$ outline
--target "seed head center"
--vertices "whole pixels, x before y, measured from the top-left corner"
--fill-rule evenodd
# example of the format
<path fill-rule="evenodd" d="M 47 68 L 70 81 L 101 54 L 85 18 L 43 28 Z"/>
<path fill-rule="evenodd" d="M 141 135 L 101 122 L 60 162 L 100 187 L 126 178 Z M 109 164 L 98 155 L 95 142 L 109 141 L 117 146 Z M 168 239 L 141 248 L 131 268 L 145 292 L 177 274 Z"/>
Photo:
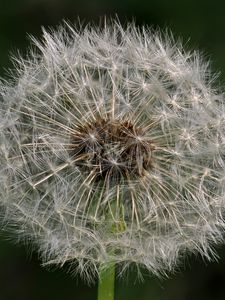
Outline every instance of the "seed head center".
<path fill-rule="evenodd" d="M 72 138 L 72 142 L 74 151 L 72 151 L 74 160 L 76 164 L 82 171 L 95 174 L 95 180 L 97 181 L 110 175 L 110 179 L 117 182 L 122 180 L 134 178 L 145 175 L 146 171 L 151 168 L 152 162 L 152 157 L 153 145 L 151 140 L 146 135 L 143 129 L 135 126 L 129 121 L 124 121 L 108 119 L 97 119 L 97 120 L 90 122 L 78 127 L 77 132 Z"/>

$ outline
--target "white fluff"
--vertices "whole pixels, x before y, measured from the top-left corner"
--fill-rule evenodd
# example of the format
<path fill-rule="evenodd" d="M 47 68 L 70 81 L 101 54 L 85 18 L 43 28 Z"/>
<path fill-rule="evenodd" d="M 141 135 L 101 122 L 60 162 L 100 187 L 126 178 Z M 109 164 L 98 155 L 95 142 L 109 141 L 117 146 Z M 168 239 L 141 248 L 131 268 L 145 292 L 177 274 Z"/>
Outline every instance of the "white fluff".
<path fill-rule="evenodd" d="M 208 66 L 197 53 L 185 52 L 180 43 L 175 43 L 172 36 L 160 34 L 147 28 L 137 29 L 130 23 L 125 30 L 120 24 L 113 22 L 101 29 L 89 26 L 78 30 L 67 24 L 56 31 L 44 32 L 42 42 L 33 39 L 36 46 L 25 59 L 18 58 L 12 83 L 2 83 L 0 93 L 0 201 L 4 209 L 3 219 L 21 238 L 30 239 L 40 252 L 44 263 L 62 265 L 66 262 L 72 262 L 75 270 L 89 280 L 93 273 L 98 273 L 99 264 L 111 261 L 118 263 L 123 271 L 132 263 L 146 268 L 157 276 L 173 269 L 179 258 L 189 252 L 196 252 L 210 259 L 213 253 L 212 245 L 222 240 L 224 231 L 225 145 L 225 119 L 224 96 L 213 89 Z M 71 154 L 71 137 L 78 125 L 87 123 L 99 116 L 107 119 L 109 114 L 117 121 L 129 120 L 137 126 L 146 128 L 145 138 L 150 139 L 155 147 L 152 153 L 152 166 L 144 175 L 117 183 L 110 177 L 106 179 L 108 187 L 93 180 L 91 172 L 87 174 L 74 163 L 74 158 Z M 118 160 L 120 155 L 115 146 L 111 151 Z"/>

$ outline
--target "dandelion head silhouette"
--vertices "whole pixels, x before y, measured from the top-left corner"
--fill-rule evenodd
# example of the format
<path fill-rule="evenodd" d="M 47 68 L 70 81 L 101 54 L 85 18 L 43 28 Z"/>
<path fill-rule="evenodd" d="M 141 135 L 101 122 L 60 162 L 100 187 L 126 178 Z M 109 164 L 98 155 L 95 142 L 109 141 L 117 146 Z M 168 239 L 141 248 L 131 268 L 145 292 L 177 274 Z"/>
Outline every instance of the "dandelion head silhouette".
<path fill-rule="evenodd" d="M 213 245 L 222 240 L 224 231 L 225 137 L 225 118 L 224 95 L 215 90 L 208 65 L 197 52 L 185 52 L 180 42 L 175 42 L 172 35 L 153 31 L 146 27 L 139 29 L 132 23 L 125 28 L 113 21 L 103 28 L 89 26 L 77 29 L 66 23 L 55 31 L 45 32 L 41 41 L 33 40 L 35 46 L 25 58 L 16 58 L 12 81 L 2 81 L 0 89 L 0 197 L 3 224 L 14 231 L 17 237 L 32 242 L 39 252 L 45 264 L 54 264 L 62 266 L 67 262 L 72 263 L 74 269 L 89 280 L 102 263 L 116 262 L 121 273 L 132 264 L 144 267 L 157 276 L 173 270 L 179 258 L 189 252 L 196 252 L 207 258 L 213 257 Z"/>

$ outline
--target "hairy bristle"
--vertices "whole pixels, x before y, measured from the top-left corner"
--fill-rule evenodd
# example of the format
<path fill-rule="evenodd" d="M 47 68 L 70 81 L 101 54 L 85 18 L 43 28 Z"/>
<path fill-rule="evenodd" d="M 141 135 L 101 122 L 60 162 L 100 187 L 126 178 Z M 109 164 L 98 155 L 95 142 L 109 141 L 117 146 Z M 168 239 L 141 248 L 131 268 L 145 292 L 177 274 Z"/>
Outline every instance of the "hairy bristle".
<path fill-rule="evenodd" d="M 159 275 L 173 270 L 180 258 L 188 252 L 197 252 L 210 259 L 214 254 L 212 246 L 222 240 L 224 235 L 225 185 L 225 114 L 224 95 L 212 88 L 213 77 L 208 66 L 197 52 L 185 52 L 180 42 L 175 42 L 172 35 L 153 31 L 146 27 L 138 30 L 133 23 L 124 28 L 115 20 L 101 29 L 91 26 L 77 29 L 66 23 L 56 31 L 44 32 L 42 41 L 33 40 L 37 50 L 31 50 L 26 58 L 16 58 L 13 79 L 8 83 L 4 80 L 0 86 L 0 202 L 4 209 L 2 215 L 3 224 L 11 228 L 19 238 L 31 240 L 39 251 L 44 263 L 62 266 L 67 262 L 72 262 L 74 269 L 88 280 L 97 273 L 101 264 L 112 262 L 117 263 L 122 273 L 132 264 L 143 266 L 154 274 Z"/>

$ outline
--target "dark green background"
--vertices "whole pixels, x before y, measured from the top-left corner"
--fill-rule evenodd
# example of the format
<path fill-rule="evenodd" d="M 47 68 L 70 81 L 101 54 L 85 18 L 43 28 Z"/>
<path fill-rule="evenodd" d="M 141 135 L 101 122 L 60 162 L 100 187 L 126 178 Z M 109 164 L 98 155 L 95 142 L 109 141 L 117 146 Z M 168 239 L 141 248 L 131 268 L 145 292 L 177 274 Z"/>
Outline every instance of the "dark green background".
<path fill-rule="evenodd" d="M 40 38 L 41 32 L 41 26 L 55 26 L 60 23 L 62 19 L 73 21 L 79 16 L 81 20 L 98 22 L 100 16 L 113 16 L 117 14 L 122 23 L 134 18 L 139 25 L 146 24 L 164 29 L 168 28 L 172 30 L 176 37 L 181 37 L 187 47 L 192 49 L 196 48 L 203 52 L 206 58 L 211 60 L 212 70 L 221 73 L 217 84 L 224 87 L 225 71 L 225 1 L 195 0 L 133 0 L 129 1 L 125 0 L 78 0 L 0 0 L 0 74 L 5 77 L 7 68 L 12 67 L 9 57 L 9 53 L 15 54 L 18 48 L 23 54 L 29 45 L 28 33 Z M 7 240 L 2 236 L 0 246 L 0 299 L 7 300 L 33 300 L 40 299 L 44 300 L 59 299 L 73 300 L 81 299 L 87 300 L 96 299 L 96 286 L 88 287 L 77 276 L 68 274 L 66 269 L 62 270 L 46 270 L 42 268 L 36 254 L 30 255 L 29 246 L 16 245 Z M 220 258 L 217 262 L 205 262 L 199 257 L 189 256 L 184 258 L 175 274 L 171 274 L 170 279 L 156 279 L 148 275 L 144 276 L 145 281 L 141 283 L 136 280 L 135 274 L 131 272 L 130 277 L 116 281 L 116 299 L 127 300 L 209 300 L 225 300 L 225 247 L 216 248 Z"/>

